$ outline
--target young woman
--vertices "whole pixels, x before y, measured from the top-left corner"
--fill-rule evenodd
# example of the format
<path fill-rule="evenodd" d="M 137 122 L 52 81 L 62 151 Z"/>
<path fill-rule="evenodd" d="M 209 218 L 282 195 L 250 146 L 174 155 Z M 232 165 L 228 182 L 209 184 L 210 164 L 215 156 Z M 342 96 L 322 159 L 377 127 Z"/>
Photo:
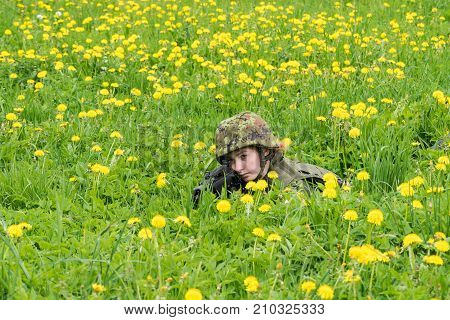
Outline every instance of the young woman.
<path fill-rule="evenodd" d="M 283 186 L 290 186 L 298 188 L 310 193 L 320 183 L 324 183 L 323 176 L 330 171 L 314 165 L 300 162 L 285 157 L 276 138 L 265 121 L 255 113 L 249 112 L 243 112 L 225 120 L 218 125 L 215 136 L 216 144 L 216 157 L 221 166 L 207 174 L 202 185 L 194 190 L 194 202 L 197 202 L 201 191 L 208 187 L 218 196 L 224 187 L 229 192 L 241 189 L 245 193 L 245 184 L 250 181 L 262 179 L 269 180 L 268 173 L 274 170 Z M 341 186 L 342 180 L 336 176 L 337 182 Z"/>

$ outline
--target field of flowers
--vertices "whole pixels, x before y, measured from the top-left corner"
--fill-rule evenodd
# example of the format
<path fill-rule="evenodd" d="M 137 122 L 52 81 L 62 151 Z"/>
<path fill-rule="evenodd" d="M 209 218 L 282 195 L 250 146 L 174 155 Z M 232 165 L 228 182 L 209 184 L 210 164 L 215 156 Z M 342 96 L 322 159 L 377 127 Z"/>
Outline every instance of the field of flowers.
<path fill-rule="evenodd" d="M 2 0 L 0 14 L 0 299 L 444 299 L 450 298 L 448 268 L 450 221 L 449 198 L 449 87 L 448 20 L 450 12 L 444 0 L 311 1 L 117 0 L 15 0 Z M 282 187 L 276 180 L 270 191 L 258 182 L 246 197 L 237 192 L 229 199 L 217 199 L 206 193 L 195 210 L 190 195 L 207 170 L 216 168 L 214 134 L 218 122 L 245 109 L 260 113 L 286 147 L 286 156 L 327 168 L 347 181 L 341 189 L 330 176 L 321 190 L 309 196 L 296 189 Z"/>

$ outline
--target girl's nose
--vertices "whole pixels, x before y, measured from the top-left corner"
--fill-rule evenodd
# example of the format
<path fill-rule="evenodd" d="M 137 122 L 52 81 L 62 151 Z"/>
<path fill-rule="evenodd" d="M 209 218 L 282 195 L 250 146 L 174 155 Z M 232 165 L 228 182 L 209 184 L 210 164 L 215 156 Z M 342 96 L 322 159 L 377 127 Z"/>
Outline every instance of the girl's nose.
<path fill-rule="evenodd" d="M 243 168 L 243 162 L 241 160 L 237 159 L 234 164 L 234 169 L 236 172 L 240 172 Z"/>

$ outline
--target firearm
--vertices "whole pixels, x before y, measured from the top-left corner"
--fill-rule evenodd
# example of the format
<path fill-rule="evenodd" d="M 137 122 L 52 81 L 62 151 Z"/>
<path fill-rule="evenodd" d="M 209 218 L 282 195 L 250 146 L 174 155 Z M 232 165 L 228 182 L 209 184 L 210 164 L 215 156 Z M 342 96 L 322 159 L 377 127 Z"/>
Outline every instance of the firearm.
<path fill-rule="evenodd" d="M 240 190 L 245 193 L 245 184 L 246 184 L 236 172 L 232 170 L 227 165 L 223 165 L 215 169 L 206 173 L 202 182 L 199 186 L 195 187 L 193 191 L 193 198 L 194 208 L 196 208 L 198 204 L 200 197 L 201 193 L 206 190 L 213 192 L 216 196 L 220 196 L 222 194 L 222 190 L 224 187 L 228 196 L 234 191 Z"/>

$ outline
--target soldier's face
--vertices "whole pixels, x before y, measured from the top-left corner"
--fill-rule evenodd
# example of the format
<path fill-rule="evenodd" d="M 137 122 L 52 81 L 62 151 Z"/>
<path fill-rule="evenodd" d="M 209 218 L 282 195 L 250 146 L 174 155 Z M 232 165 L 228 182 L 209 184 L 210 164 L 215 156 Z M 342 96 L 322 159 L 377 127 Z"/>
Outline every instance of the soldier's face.
<path fill-rule="evenodd" d="M 261 169 L 260 164 L 260 159 L 259 154 L 256 148 L 250 147 L 246 147 L 235 151 L 231 153 L 230 160 L 231 164 L 231 168 L 240 175 L 242 179 L 246 182 L 256 179 Z"/>

